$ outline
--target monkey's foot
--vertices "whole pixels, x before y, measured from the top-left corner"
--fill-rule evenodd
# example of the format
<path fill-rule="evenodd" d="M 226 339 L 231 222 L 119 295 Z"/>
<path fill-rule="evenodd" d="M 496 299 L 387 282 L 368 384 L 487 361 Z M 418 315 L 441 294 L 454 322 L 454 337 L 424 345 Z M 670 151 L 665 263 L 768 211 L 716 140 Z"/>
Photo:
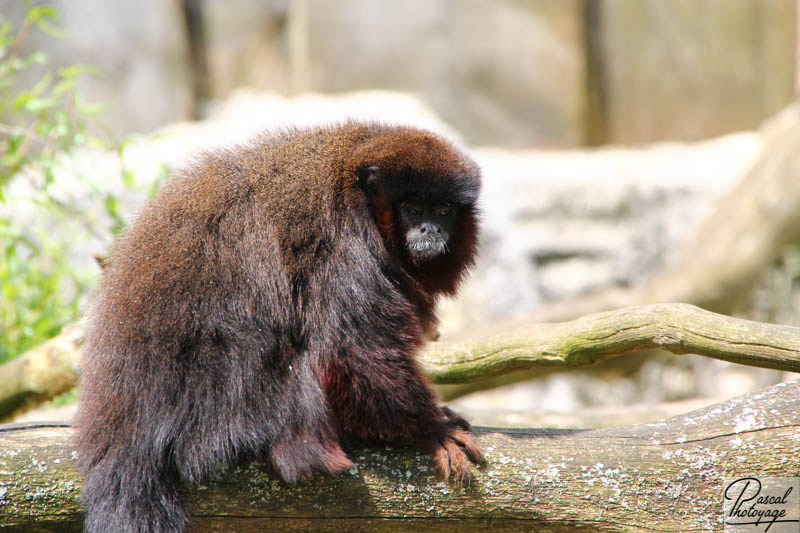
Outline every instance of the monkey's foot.
<path fill-rule="evenodd" d="M 445 437 L 433 454 L 435 461 L 445 480 L 449 479 L 451 474 L 457 483 L 465 485 L 470 484 L 472 477 L 470 462 L 477 464 L 484 462 L 482 454 L 469 433 L 460 429 L 454 429 Z"/>
<path fill-rule="evenodd" d="M 353 467 L 353 463 L 339 446 L 334 447 L 305 443 L 304 445 L 286 446 L 276 446 L 270 451 L 269 458 L 275 471 L 281 479 L 291 484 L 311 478 L 315 472 L 332 475 L 345 471 Z"/>

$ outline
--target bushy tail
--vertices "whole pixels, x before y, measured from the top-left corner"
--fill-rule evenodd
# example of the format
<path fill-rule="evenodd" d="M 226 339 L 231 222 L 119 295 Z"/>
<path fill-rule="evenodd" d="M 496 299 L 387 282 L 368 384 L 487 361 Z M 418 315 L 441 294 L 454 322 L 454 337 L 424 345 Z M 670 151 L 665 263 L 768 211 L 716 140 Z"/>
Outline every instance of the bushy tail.
<path fill-rule="evenodd" d="M 153 469 L 140 468 L 127 464 L 113 467 L 105 467 L 97 465 L 86 473 L 84 485 L 83 499 L 86 509 L 84 528 L 85 533 L 182 533 L 186 530 L 187 516 L 186 511 L 178 493 L 175 477 Z"/>

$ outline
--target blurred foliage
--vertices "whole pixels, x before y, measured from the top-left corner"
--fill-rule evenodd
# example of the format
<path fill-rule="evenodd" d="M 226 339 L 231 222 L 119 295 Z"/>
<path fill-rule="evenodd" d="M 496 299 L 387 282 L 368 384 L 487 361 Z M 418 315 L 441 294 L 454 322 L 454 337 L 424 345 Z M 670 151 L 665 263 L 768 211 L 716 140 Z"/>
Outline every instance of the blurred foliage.
<path fill-rule="evenodd" d="M 54 407 L 59 407 L 72 404 L 78 400 L 79 392 L 79 387 L 76 386 L 61 394 L 55 397 L 41 407 L 45 408 Z"/>
<path fill-rule="evenodd" d="M 56 25 L 59 16 L 53 7 L 26 2 L 26 16 L 18 29 L 10 21 L 0 14 L 0 282 L 2 286 L 0 297 L 0 363 L 57 334 L 64 325 L 77 316 L 79 299 L 89 283 L 91 276 L 74 270 L 65 259 L 69 243 L 55 241 L 44 229 L 15 227 L 10 215 L 9 187 L 14 180 L 25 179 L 30 181 L 35 205 L 66 220 L 82 214 L 62 199 L 56 200 L 50 191 L 62 154 L 80 146 L 103 146 L 102 141 L 89 135 L 86 128 L 88 118 L 103 111 L 104 105 L 87 103 L 78 92 L 77 83 L 81 76 L 97 73 L 97 69 L 86 64 L 51 69 L 42 50 L 24 54 L 22 45 L 31 31 L 41 31 L 57 39 L 65 36 Z M 106 199 L 106 211 L 114 216 L 116 207 L 115 201 Z"/>
<path fill-rule="evenodd" d="M 36 67 L 47 67 L 48 57 L 41 51 L 34 51 L 25 57 L 21 56 L 21 46 L 31 29 L 37 28 L 54 37 L 63 37 L 63 33 L 52 24 L 58 15 L 53 7 L 41 5 L 29 6 L 26 17 L 19 31 L 14 31 L 11 21 L 0 15 L 0 115 L 6 120 L 14 121 L 12 125 L 2 124 L 0 130 L 3 136 L 0 145 L 0 186 L 5 185 L 9 179 L 26 166 L 36 164 L 40 167 L 46 179 L 51 182 L 55 154 L 60 150 L 68 150 L 77 145 L 102 143 L 86 134 L 85 118 L 101 112 L 107 107 L 103 104 L 90 104 L 84 101 L 77 89 L 77 81 L 80 76 L 99 73 L 95 67 L 84 65 L 75 65 L 58 68 L 54 71 L 45 68 L 38 81 L 30 87 L 21 88 L 17 82 L 19 75 L 24 72 L 35 72 Z"/>

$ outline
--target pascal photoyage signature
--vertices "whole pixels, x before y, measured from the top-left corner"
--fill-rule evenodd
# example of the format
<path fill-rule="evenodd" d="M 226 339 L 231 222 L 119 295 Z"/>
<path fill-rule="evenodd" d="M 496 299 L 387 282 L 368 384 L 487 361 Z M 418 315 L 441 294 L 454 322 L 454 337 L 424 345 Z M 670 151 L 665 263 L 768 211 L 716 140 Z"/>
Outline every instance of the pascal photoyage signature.
<path fill-rule="evenodd" d="M 758 479 L 750 477 L 736 479 L 725 488 L 724 499 L 734 501 L 725 518 L 726 525 L 750 525 L 754 526 L 765 525 L 765 533 L 774 523 L 795 522 L 798 520 L 785 520 L 788 497 L 794 487 L 788 487 L 782 495 L 768 494 L 761 495 L 762 485 Z"/>

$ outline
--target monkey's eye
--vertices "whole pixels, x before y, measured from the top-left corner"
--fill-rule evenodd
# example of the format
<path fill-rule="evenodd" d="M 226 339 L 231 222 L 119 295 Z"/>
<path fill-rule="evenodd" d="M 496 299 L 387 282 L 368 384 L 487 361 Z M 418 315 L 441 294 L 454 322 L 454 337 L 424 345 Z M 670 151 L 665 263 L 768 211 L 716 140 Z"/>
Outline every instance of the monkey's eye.
<path fill-rule="evenodd" d="M 407 202 L 402 204 L 402 208 L 408 215 L 413 216 L 418 216 L 422 214 L 424 210 L 423 206 L 421 204 L 414 202 Z"/>
<path fill-rule="evenodd" d="M 435 213 L 439 216 L 445 216 L 449 215 L 452 211 L 452 209 L 450 206 L 445 204 L 446 205 L 437 205 L 435 208 Z"/>

